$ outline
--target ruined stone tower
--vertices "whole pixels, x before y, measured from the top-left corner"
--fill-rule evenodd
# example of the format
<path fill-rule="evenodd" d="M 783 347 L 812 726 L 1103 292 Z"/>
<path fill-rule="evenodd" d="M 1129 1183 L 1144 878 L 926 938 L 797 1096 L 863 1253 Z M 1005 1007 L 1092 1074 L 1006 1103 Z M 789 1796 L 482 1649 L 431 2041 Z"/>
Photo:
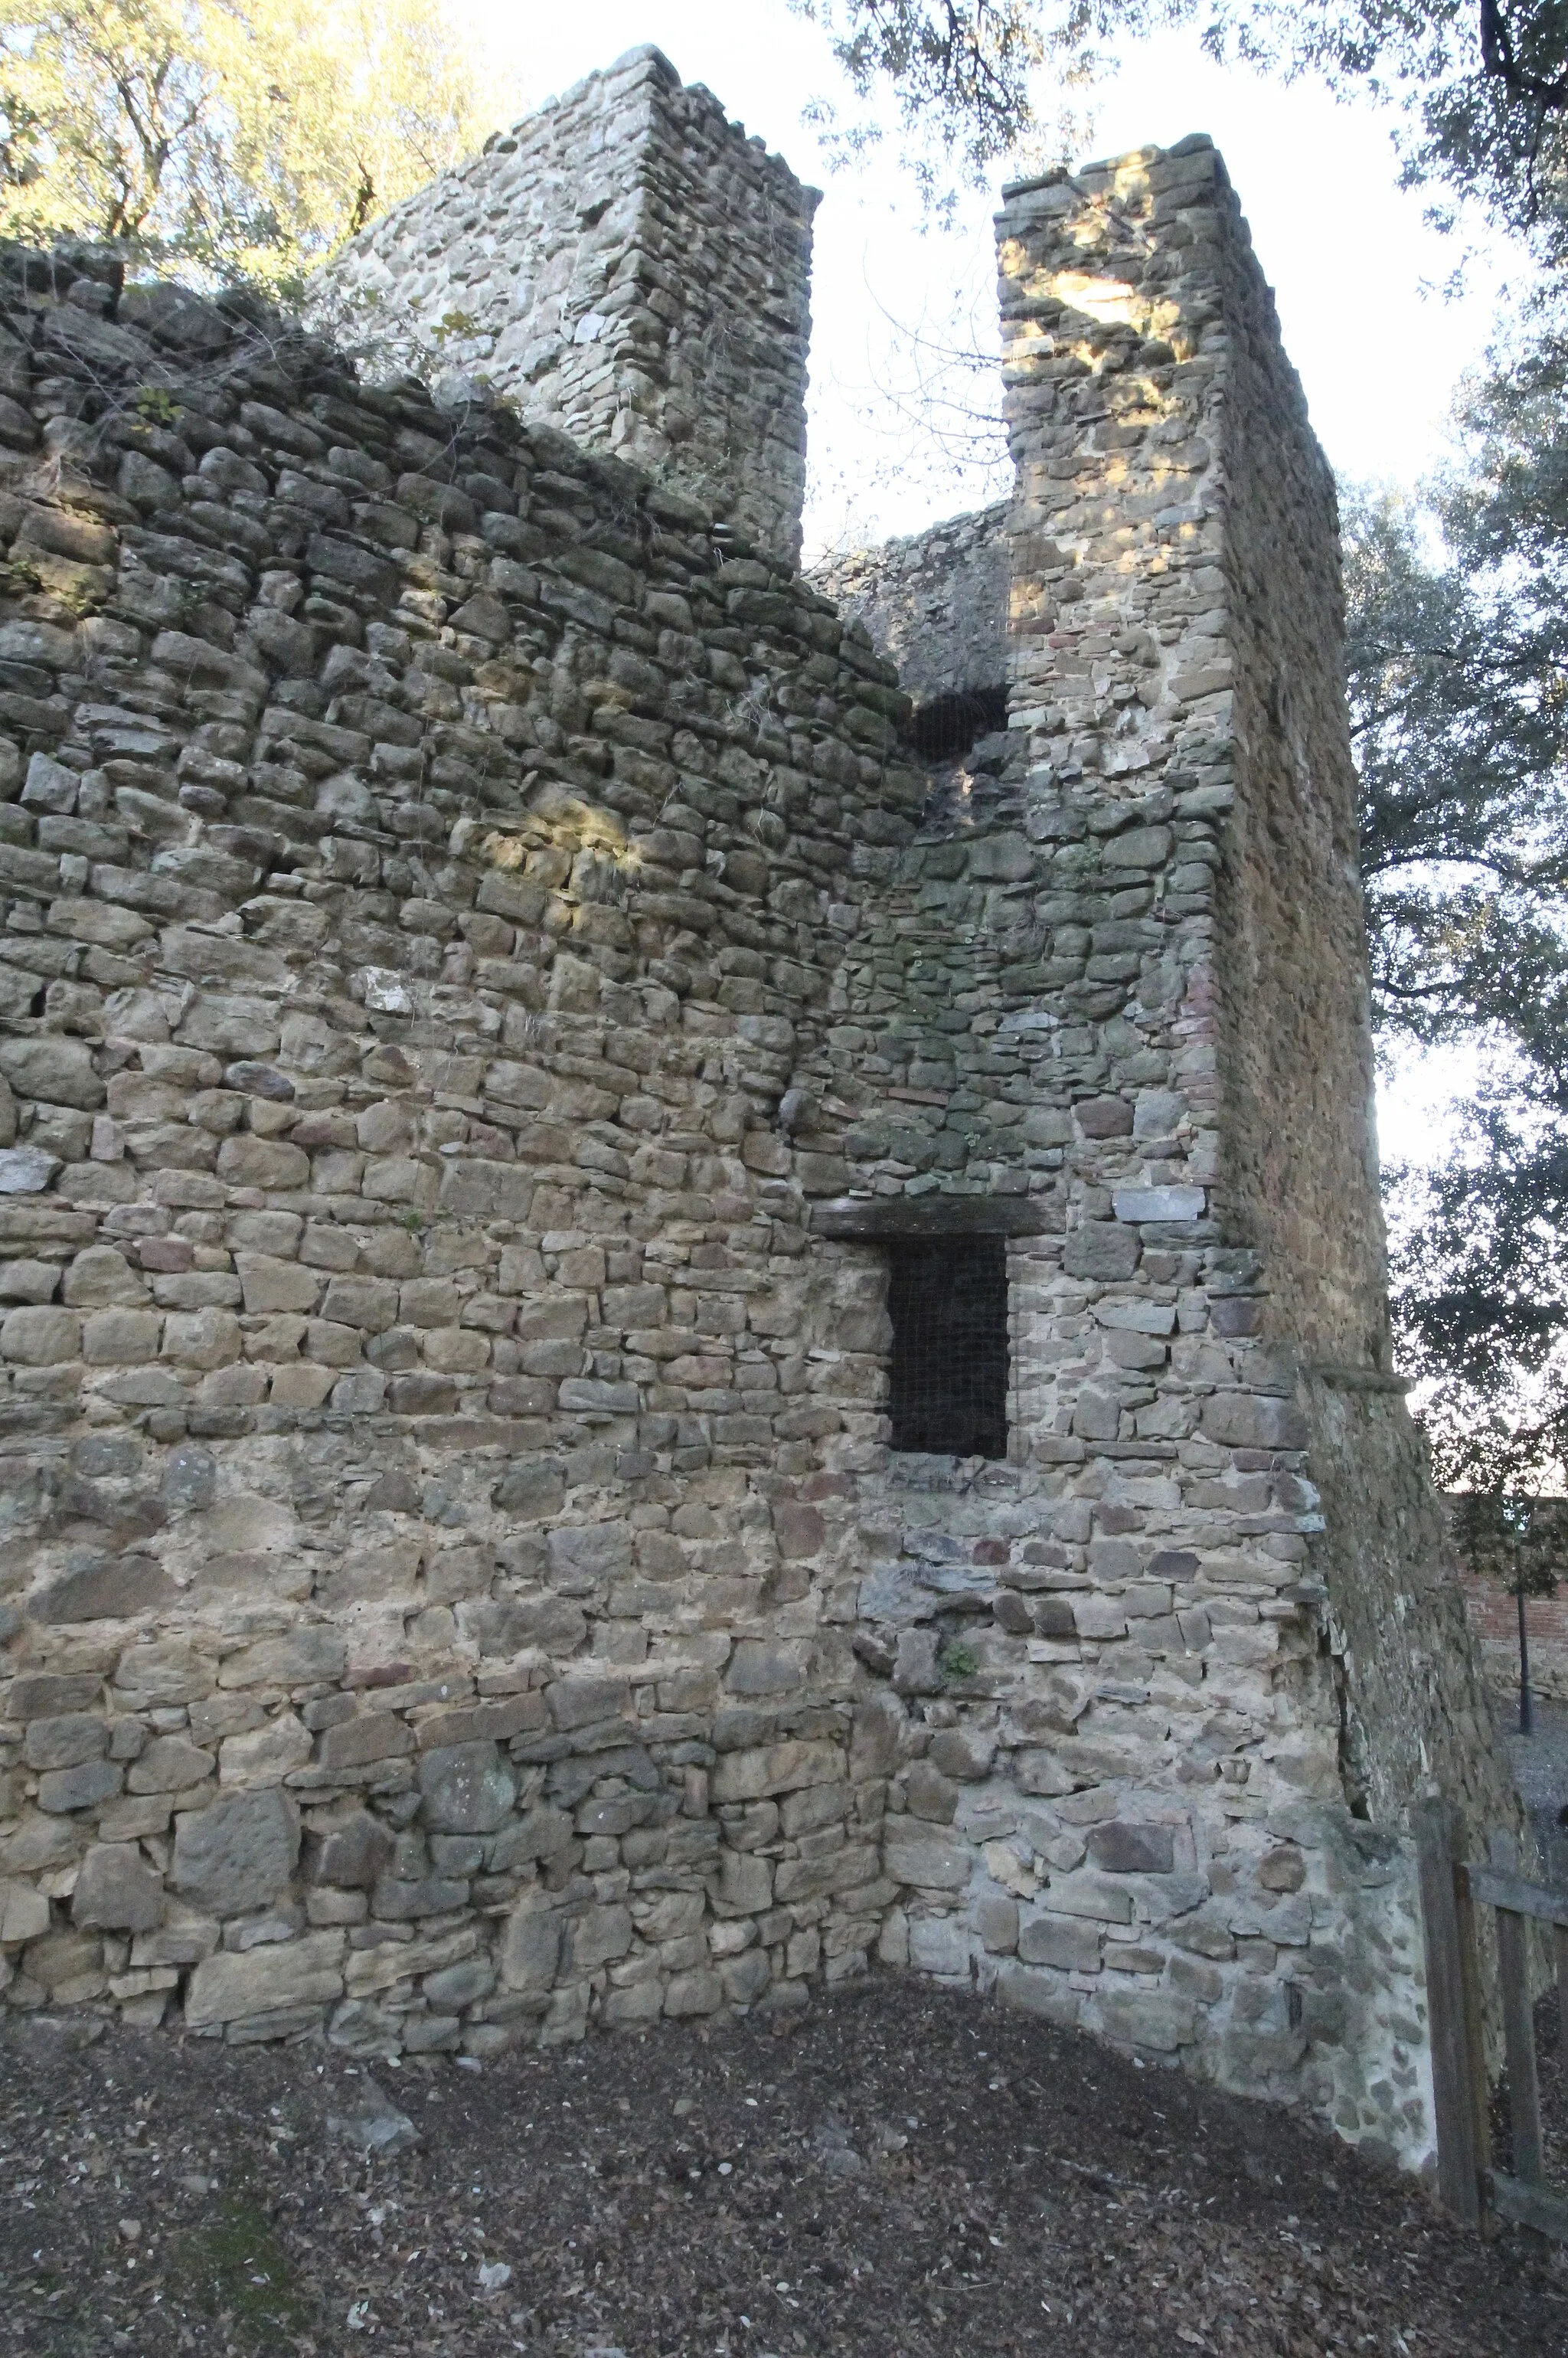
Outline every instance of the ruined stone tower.
<path fill-rule="evenodd" d="M 557 427 L 587 449 L 608 451 L 688 491 L 714 516 L 771 553 L 798 559 L 805 478 L 805 415 L 812 217 L 817 200 L 700 85 L 687 87 L 657 49 L 643 45 L 487 143 L 482 154 L 390 211 L 340 254 L 318 289 L 323 309 L 427 371 L 481 378 L 534 418 Z"/>
<path fill-rule="evenodd" d="M 1430 2142 L 1420 1945 L 1403 1809 L 1427 1779 L 1499 1817 L 1482 1700 L 1425 1469 L 1387 1354 L 1332 494 L 1224 168 L 1202 140 L 1010 190 L 1000 222 L 1002 307 L 1019 495 L 1008 514 L 1011 706 L 934 798 L 892 667 L 789 563 L 798 477 L 758 484 L 774 522 L 745 552 L 690 494 L 496 406 L 362 383 L 330 346 L 229 299 L 129 288 L 103 254 L 0 256 L 6 603 L 0 614 L 0 1992 L 11 2006 L 84 2004 L 233 2039 L 323 2036 L 356 2054 L 467 2050 L 732 2006 L 788 2006 L 877 1959 L 957 1981 L 1420 2156 Z M 621 79 L 668 121 L 710 103 L 636 59 Z M 599 166 L 549 218 L 600 225 Z M 986 528 L 948 541 L 994 583 Z"/>

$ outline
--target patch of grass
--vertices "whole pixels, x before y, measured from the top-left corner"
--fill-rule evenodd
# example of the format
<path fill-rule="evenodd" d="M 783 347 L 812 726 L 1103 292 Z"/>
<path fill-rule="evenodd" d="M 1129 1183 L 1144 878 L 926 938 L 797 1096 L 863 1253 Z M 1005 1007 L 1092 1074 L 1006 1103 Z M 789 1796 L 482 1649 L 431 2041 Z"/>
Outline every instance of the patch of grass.
<path fill-rule="evenodd" d="M 213 2316 L 226 2317 L 233 2338 L 258 2350 L 274 2351 L 278 2334 L 297 2335 L 311 2322 L 308 2305 L 296 2286 L 287 2255 L 261 2206 L 242 2197 L 223 2203 L 215 2219 L 179 2236 L 168 2256 L 168 2275 L 187 2299 Z"/>
<path fill-rule="evenodd" d="M 135 405 L 139 417 L 146 423 L 172 428 L 183 414 L 170 394 L 163 388 L 142 386 L 135 395 Z"/>
<path fill-rule="evenodd" d="M 973 1649 L 961 1641 L 954 1641 L 946 1648 L 940 1658 L 940 1668 L 945 1677 L 954 1680 L 964 1680 L 973 1677 L 979 1670 L 979 1658 Z"/>

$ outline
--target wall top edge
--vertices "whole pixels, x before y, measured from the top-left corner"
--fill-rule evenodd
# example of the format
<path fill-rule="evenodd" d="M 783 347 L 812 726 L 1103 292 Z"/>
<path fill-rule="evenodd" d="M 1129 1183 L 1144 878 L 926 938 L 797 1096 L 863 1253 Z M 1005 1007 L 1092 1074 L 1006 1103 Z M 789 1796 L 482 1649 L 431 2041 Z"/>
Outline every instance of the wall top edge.
<path fill-rule="evenodd" d="M 681 94 L 722 121 L 726 130 L 756 152 L 759 158 L 796 185 L 810 212 L 821 200 L 822 191 L 801 185 L 786 158 L 756 135 L 748 135 L 743 122 L 730 117 L 721 99 L 704 82 L 686 83 L 673 61 L 655 44 L 644 43 L 627 49 L 607 66 L 592 70 L 563 92 L 546 97 L 533 110 L 492 132 L 481 146 L 480 156 L 493 154 L 499 143 L 514 140 L 551 116 L 581 105 L 596 90 L 612 88 L 627 97 L 643 87 L 654 87 L 669 100 Z M 461 173 L 477 157 L 450 168 Z"/>
<path fill-rule="evenodd" d="M 1094 193 L 1099 184 L 1124 172 L 1144 172 L 1159 166 L 1184 162 L 1201 156 L 1212 157 L 1216 178 L 1228 185 L 1228 177 L 1211 134 L 1191 133 L 1167 147 L 1150 143 L 1111 157 L 1089 159 L 1073 168 L 1059 166 L 1044 173 L 1004 183 L 1000 193 L 1003 211 L 1016 200 L 1059 189 L 1068 195 Z"/>

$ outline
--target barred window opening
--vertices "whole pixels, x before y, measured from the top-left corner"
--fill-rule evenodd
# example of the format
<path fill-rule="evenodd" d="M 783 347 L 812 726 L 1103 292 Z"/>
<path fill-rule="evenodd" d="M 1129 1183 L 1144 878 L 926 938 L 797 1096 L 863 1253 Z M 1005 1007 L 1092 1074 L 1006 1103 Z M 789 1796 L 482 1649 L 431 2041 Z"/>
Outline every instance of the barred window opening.
<path fill-rule="evenodd" d="M 1004 1458 L 1007 1448 L 1008 1349 L 1006 1241 L 1000 1236 L 981 1235 L 891 1244 L 889 1308 L 892 1328 L 890 1401 L 893 1451 Z"/>

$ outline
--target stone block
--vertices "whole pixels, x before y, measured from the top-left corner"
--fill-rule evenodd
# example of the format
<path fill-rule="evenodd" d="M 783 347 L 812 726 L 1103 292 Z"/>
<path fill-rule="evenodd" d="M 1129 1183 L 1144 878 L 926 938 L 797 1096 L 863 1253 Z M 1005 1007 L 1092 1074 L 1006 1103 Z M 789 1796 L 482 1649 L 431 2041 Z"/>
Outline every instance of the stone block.
<path fill-rule="evenodd" d="M 961 1917 L 915 1917 L 910 1919 L 908 1931 L 909 1962 L 913 1969 L 947 1978 L 969 1978 L 970 1945 L 967 1926 Z"/>
<path fill-rule="evenodd" d="M 841 1782 L 846 1760 L 841 1748 L 830 1743 L 791 1740 L 773 1746 L 724 1753 L 713 1769 L 712 1793 L 715 1802 L 748 1801 L 778 1795 L 817 1783 Z"/>
<path fill-rule="evenodd" d="M 1092 1219 L 1085 1221 L 1069 1234 L 1065 1247 L 1063 1265 L 1065 1274 L 1072 1278 L 1108 1282 L 1124 1282 L 1135 1273 L 1141 1251 L 1137 1233 L 1123 1224 Z"/>
<path fill-rule="evenodd" d="M 957 1788 L 927 1757 L 910 1763 L 903 1779 L 907 1808 L 913 1818 L 947 1824 L 952 1823 L 957 1812 L 958 1792 Z"/>
<path fill-rule="evenodd" d="M 101 1844 L 89 1847 L 79 1872 L 71 1904 L 72 1920 L 81 1927 L 145 1933 L 156 1929 L 163 1920 L 165 1903 L 162 1879 L 146 1862 L 138 1847 L 132 1844 Z"/>
<path fill-rule="evenodd" d="M 185 2018 L 188 2029 L 200 2030 L 278 2012 L 329 2005 L 343 1996 L 344 1934 L 341 1929 L 319 1929 L 289 1942 L 260 1946 L 241 1953 L 219 1952 L 196 1966 L 186 1997 Z"/>
<path fill-rule="evenodd" d="M 1203 1402 L 1199 1429 L 1206 1438 L 1229 1447 L 1266 1450 L 1298 1450 L 1306 1447 L 1309 1436 L 1305 1420 L 1291 1401 L 1271 1395 L 1235 1391 L 1216 1392 Z"/>
<path fill-rule="evenodd" d="M 93 1247 L 78 1253 L 65 1271 L 60 1286 L 61 1301 L 71 1308 L 91 1309 L 146 1303 L 147 1293 L 146 1282 L 131 1268 L 123 1253 L 111 1247 Z"/>
<path fill-rule="evenodd" d="M 738 1641 L 725 1672 L 725 1683 L 734 1693 L 743 1694 L 767 1694 L 785 1692 L 804 1683 L 806 1671 L 796 1649 L 755 1639 Z"/>
<path fill-rule="evenodd" d="M 160 1356 L 180 1366 L 206 1371 L 232 1364 L 241 1357 L 242 1340 L 239 1321 L 232 1311 L 209 1305 L 192 1312 L 169 1314 L 165 1320 Z"/>
<path fill-rule="evenodd" d="M 173 1885 L 191 1906 L 218 1917 L 250 1911 L 274 1898 L 292 1878 L 300 1846 L 300 1825 L 295 1804 L 277 1788 L 219 1796 L 200 1810 L 186 1812 L 178 1820 L 171 1874 Z"/>
<path fill-rule="evenodd" d="M 1050 1907 L 1054 1912 L 1109 1922 L 1130 1922 L 1133 1911 L 1131 1897 L 1124 1887 L 1111 1884 L 1086 1871 L 1063 1875 L 1052 1875 L 1050 1885 Z"/>
<path fill-rule="evenodd" d="M 309 1156 L 300 1148 L 284 1141 L 243 1134 L 225 1140 L 217 1157 L 217 1175 L 225 1184 L 276 1192 L 303 1191 L 310 1185 Z"/>
<path fill-rule="evenodd" d="M 434 1831 L 457 1833 L 493 1833 L 510 1814 L 515 1794 L 515 1779 L 492 1740 L 429 1749 L 419 1762 L 419 1780 L 425 1823 Z"/>
<path fill-rule="evenodd" d="M 723 1984 L 718 1972 L 708 1966 L 672 1974 L 665 1990 L 664 2010 L 666 2017 L 676 2018 L 703 2016 L 715 2012 L 724 2001 Z"/>
<path fill-rule="evenodd" d="M 554 1682 L 547 1690 L 547 1699 L 552 1719 L 558 1729 L 568 1731 L 629 1714 L 631 1706 L 626 1681 L 611 1674 L 570 1674 Z"/>
<path fill-rule="evenodd" d="M 5 1717 L 12 1723 L 83 1713 L 102 1699 L 103 1678 L 97 1672 L 23 1672 L 14 1677 L 5 1693 Z"/>
<path fill-rule="evenodd" d="M 960 1891 L 968 1886 L 974 1856 L 966 1843 L 939 1836 L 925 1822 L 907 1819 L 889 1819 L 884 1832 L 883 1856 L 886 1873 L 899 1883 L 924 1889 Z"/>
<path fill-rule="evenodd" d="M 725 1997 L 733 2006 L 749 2006 L 754 2004 L 768 1987 L 771 1978 L 771 1969 L 766 1951 L 754 1947 L 721 1963 L 719 1971 Z"/>
<path fill-rule="evenodd" d="M 1011 1760 L 1013 1777 L 1020 1791 L 1026 1794 L 1052 1798 L 1067 1794 L 1075 1789 L 1076 1779 L 1052 1749 L 1028 1748 L 1014 1754 Z"/>
<path fill-rule="evenodd" d="M 496 1968 L 486 1960 L 477 1958 L 427 1974 L 421 1987 L 431 2006 L 461 2011 L 488 1996 L 497 1982 Z"/>
<path fill-rule="evenodd" d="M 96 1714 L 76 1713 L 30 1721 L 27 1729 L 24 1756 L 29 1767 L 40 1770 L 63 1768 L 103 1758 L 107 1747 L 108 1729 L 105 1721 Z"/>
<path fill-rule="evenodd" d="M 1006 1893 L 984 1892 L 976 1901 L 972 1913 L 974 1929 L 988 1953 L 1010 1955 L 1018 1949 L 1020 1931 L 1019 1901 Z"/>
<path fill-rule="evenodd" d="M 433 1876 L 415 1878 L 387 1877 L 377 1883 L 372 1896 L 372 1910 L 377 1918 L 392 1921 L 413 1921 L 423 1918 L 448 1915 L 467 1906 L 470 1896 L 469 1880 Z"/>
<path fill-rule="evenodd" d="M 1072 1986 L 1052 1973 L 1008 1959 L 997 1972 L 996 1994 L 1000 2003 L 1038 2017 L 1065 2028 L 1076 2028 L 1080 2022 L 1083 2001 Z"/>
<path fill-rule="evenodd" d="M 226 1657 L 218 1672 L 219 1686 L 228 1689 L 308 1684 L 341 1678 L 347 1660 L 347 1641 L 341 1631 L 323 1624 L 306 1624 L 283 1636 L 262 1639 Z"/>
<path fill-rule="evenodd" d="M 563 1918 L 546 1903 L 529 1895 L 523 1899 L 507 1919 L 501 1960 L 502 1983 L 506 1989 L 526 1995 L 545 1996 L 554 1985 L 560 1959 Z"/>
<path fill-rule="evenodd" d="M 140 1367 L 159 1354 L 164 1321 L 160 1314 L 152 1311 L 117 1307 L 100 1310 L 86 1315 L 82 1330 L 82 1357 L 89 1366 L 122 1365 Z"/>
<path fill-rule="evenodd" d="M 395 1840 L 388 1826 L 362 1810 L 333 1825 L 312 1839 L 309 1870 L 312 1879 L 322 1884 L 355 1889 L 368 1889 L 387 1873 L 395 1850 Z"/>
<path fill-rule="evenodd" d="M 773 1862 L 761 1856 L 742 1853 L 726 1845 L 720 1853 L 719 1879 L 715 1896 L 717 1905 L 737 1915 L 761 1915 L 773 1905 Z"/>
<path fill-rule="evenodd" d="M 1020 1959 L 1028 1964 L 1050 1966 L 1064 1971 L 1092 1973 L 1099 1969 L 1101 1935 L 1094 1924 L 1079 1919 L 1043 1912 L 1024 1915 L 1019 1922 L 1017 1946 Z"/>
<path fill-rule="evenodd" d="M 278 1784 L 309 1759 L 312 1747 L 309 1732 L 292 1713 L 284 1713 L 258 1728 L 225 1738 L 219 1747 L 219 1778 L 225 1787 L 250 1788 Z"/>
<path fill-rule="evenodd" d="M 27 1304 L 9 1310 L 0 1326 L 0 1357 L 23 1367 L 41 1367 L 74 1360 L 81 1356 L 81 1320 L 75 1312 L 49 1304 Z"/>
<path fill-rule="evenodd" d="M 1281 1844 L 1270 1851 L 1260 1860 L 1257 1869 L 1257 1880 L 1263 1888 L 1277 1893 L 1294 1893 L 1300 1891 L 1306 1878 L 1306 1866 L 1303 1852 L 1293 1844 Z"/>
<path fill-rule="evenodd" d="M 215 1767 L 215 1755 L 192 1745 L 181 1736 L 171 1735 L 153 1738 L 132 1764 L 125 1781 L 132 1793 L 146 1794 L 183 1791 L 212 1776 Z"/>
<path fill-rule="evenodd" d="M 49 1932 L 50 1922 L 49 1899 L 32 1884 L 8 1877 L 0 1877 L 0 1946 L 20 1946 L 39 1940 Z"/>
<path fill-rule="evenodd" d="M 313 1311 L 323 1282 L 319 1272 L 296 1261 L 253 1251 L 235 1254 L 234 1269 L 241 1283 L 244 1311 L 248 1314 L 278 1313 L 308 1313 Z"/>
<path fill-rule="evenodd" d="M 941 1644 L 941 1633 L 933 1628 L 914 1628 L 899 1630 L 892 1681 L 896 1693 L 906 1695 L 940 1693 L 944 1681 L 938 1660 Z"/>
<path fill-rule="evenodd" d="M 68 1768 L 48 1772 L 40 1776 L 38 1788 L 38 1805 L 41 1810 L 57 1815 L 97 1806 L 120 1791 L 125 1772 L 116 1764 L 106 1760 L 93 1760 Z"/>
<path fill-rule="evenodd" d="M 631 1947 L 633 1936 L 633 1918 L 629 1909 L 614 1904 L 592 1908 L 584 1914 L 569 1919 L 569 1942 L 566 1970 L 574 1975 L 589 1974 L 610 1961 L 622 1957 Z"/>
<path fill-rule="evenodd" d="M 104 1104 L 105 1087 L 96 1072 L 91 1049 L 81 1041 L 52 1033 L 0 1040 L 0 1073 L 17 1097 L 92 1111 Z"/>
<path fill-rule="evenodd" d="M 370 1712 L 340 1721 L 324 1730 L 320 1737 L 319 1757 L 321 1766 L 334 1768 L 410 1756 L 416 1747 L 414 1731 L 400 1718 L 389 1712 Z"/>
<path fill-rule="evenodd" d="M 781 1556 L 787 1561 L 805 1560 L 819 1552 L 827 1540 L 827 1525 L 819 1509 L 808 1504 L 787 1499 L 775 1502 L 773 1510 L 773 1523 Z"/>
<path fill-rule="evenodd" d="M 1106 1873 L 1169 1875 L 1173 1870 L 1173 1833 L 1170 1825 L 1114 1820 L 1091 1827 L 1087 1837 L 1088 1855 L 1094 1865 Z"/>
<path fill-rule="evenodd" d="M 0 1148 L 0 1195 L 26 1195 L 45 1194 L 63 1166 L 60 1157 L 36 1144 L 17 1145 L 7 1144 Z M 52 1293 L 56 1278 L 51 1269 L 48 1293 Z"/>
<path fill-rule="evenodd" d="M 1170 2054 L 1196 2037 L 1198 2008 L 1193 1998 L 1162 1992 L 1127 1990 L 1099 1994 L 1096 2002 L 1096 2023 L 1103 2037 L 1162 2054 Z"/>
<path fill-rule="evenodd" d="M 1206 1191 L 1202 1187 L 1180 1185 L 1122 1187 L 1113 1190 L 1112 1202 L 1117 1220 L 1136 1224 L 1195 1221 L 1203 1218 L 1206 1206 Z"/>

